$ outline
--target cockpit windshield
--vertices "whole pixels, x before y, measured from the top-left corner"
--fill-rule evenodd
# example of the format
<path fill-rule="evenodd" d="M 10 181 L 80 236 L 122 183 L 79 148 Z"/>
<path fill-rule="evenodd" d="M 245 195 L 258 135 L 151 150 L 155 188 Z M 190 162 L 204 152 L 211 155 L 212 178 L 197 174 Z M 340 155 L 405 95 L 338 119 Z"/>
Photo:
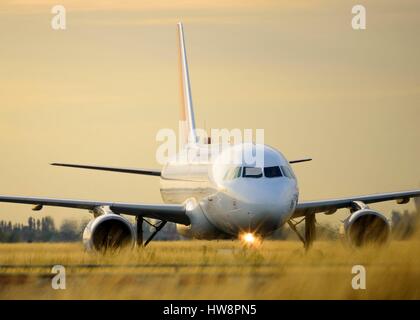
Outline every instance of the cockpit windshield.
<path fill-rule="evenodd" d="M 262 178 L 263 176 L 267 178 L 286 177 L 291 179 L 295 179 L 293 172 L 286 166 L 271 166 L 269 167 L 263 167 L 265 168 L 257 167 L 232 167 L 227 170 L 225 174 L 224 180 L 233 180 L 240 177 L 247 178 Z"/>
<path fill-rule="evenodd" d="M 263 168 L 257 167 L 244 167 L 243 173 L 243 177 L 248 178 L 260 178 L 263 176 L 262 169 Z"/>
<path fill-rule="evenodd" d="M 264 173 L 265 177 L 269 178 L 280 177 L 282 176 L 282 173 L 279 166 L 274 166 L 270 167 L 265 167 L 264 169 Z"/>
<path fill-rule="evenodd" d="M 236 167 L 228 169 L 225 175 L 224 180 L 232 180 L 241 176 L 242 168 L 240 167 Z"/>
<path fill-rule="evenodd" d="M 290 169 L 286 166 L 281 166 L 282 171 L 286 177 L 290 178 L 291 179 L 295 179 L 295 176 L 291 169 Z"/>

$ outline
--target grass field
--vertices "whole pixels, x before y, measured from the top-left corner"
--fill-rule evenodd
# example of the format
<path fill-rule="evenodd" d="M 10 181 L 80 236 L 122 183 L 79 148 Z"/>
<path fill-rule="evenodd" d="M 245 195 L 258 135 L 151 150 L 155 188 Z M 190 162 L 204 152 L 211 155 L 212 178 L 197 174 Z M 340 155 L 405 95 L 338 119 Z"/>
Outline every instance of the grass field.
<path fill-rule="evenodd" d="M 224 241 L 214 242 L 200 241 L 152 242 L 146 249 L 124 252 L 117 255 L 99 255 L 85 252 L 81 244 L 0 244 L 0 299 L 309 299 L 420 299 L 420 237 L 409 241 L 394 241 L 384 248 L 351 249 L 340 242 L 317 241 L 312 250 L 306 254 L 298 241 L 265 241 L 258 250 L 243 249 L 237 241 Z M 66 267 L 66 290 L 53 290 L 51 286 L 51 267 L 58 264 Z M 354 290 L 351 285 L 353 265 L 363 265 L 366 269 L 366 290 Z"/>

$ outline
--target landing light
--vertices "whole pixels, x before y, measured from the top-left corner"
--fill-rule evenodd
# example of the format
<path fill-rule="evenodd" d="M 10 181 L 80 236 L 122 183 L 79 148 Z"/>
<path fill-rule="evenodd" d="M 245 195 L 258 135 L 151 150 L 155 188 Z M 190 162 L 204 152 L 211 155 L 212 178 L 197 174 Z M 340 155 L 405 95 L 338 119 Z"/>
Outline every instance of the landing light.
<path fill-rule="evenodd" d="M 241 242 L 246 246 L 251 247 L 255 247 L 259 245 L 261 243 L 261 239 L 254 234 L 249 232 L 247 233 L 241 234 L 240 237 Z"/>
<path fill-rule="evenodd" d="M 247 233 L 243 236 L 243 240 L 247 243 L 251 243 L 250 244 L 254 243 L 255 239 L 254 235 L 251 233 Z"/>

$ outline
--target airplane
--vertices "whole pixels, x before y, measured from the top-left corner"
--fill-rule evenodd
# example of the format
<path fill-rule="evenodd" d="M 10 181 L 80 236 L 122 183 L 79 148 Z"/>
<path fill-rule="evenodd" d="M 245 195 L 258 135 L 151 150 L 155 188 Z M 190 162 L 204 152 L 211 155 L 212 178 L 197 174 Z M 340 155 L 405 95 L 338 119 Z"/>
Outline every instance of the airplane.
<path fill-rule="evenodd" d="M 370 208 L 368 204 L 394 200 L 399 204 L 407 203 L 410 199 L 420 197 L 420 189 L 405 191 L 356 196 L 314 201 L 299 201 L 298 183 L 291 165 L 312 159 L 301 159 L 289 161 L 281 152 L 267 145 L 259 145 L 255 143 L 239 143 L 228 146 L 223 152 L 228 152 L 241 160 L 233 165 L 227 165 L 219 161 L 222 154 L 210 156 L 207 161 L 200 161 L 195 158 L 181 163 L 175 157 L 167 162 L 161 170 L 58 163 L 50 164 L 57 166 L 154 176 L 160 177 L 160 191 L 164 204 L 133 203 L 44 198 L 0 195 L 0 202 L 4 202 L 34 205 L 33 210 L 38 211 L 45 206 L 53 206 L 89 210 L 93 215 L 83 234 L 83 243 L 88 250 L 98 251 L 115 250 L 125 247 L 145 247 L 168 222 L 175 223 L 180 234 L 188 238 L 203 239 L 240 239 L 247 243 L 251 244 L 270 235 L 277 229 L 286 224 L 296 233 L 306 249 L 310 248 L 316 237 L 316 214 L 321 213 L 329 215 L 334 213 L 339 209 L 349 209 L 349 215 L 344 221 L 345 237 L 355 246 L 362 246 L 369 243 L 384 243 L 388 241 L 390 233 L 390 223 L 383 214 Z M 181 94 L 182 100 L 180 118 L 184 129 L 182 148 L 184 152 L 192 151 L 197 154 L 209 152 L 208 144 L 199 141 L 196 130 L 183 28 L 182 22 L 177 24 L 181 79 Z M 241 161 L 244 152 L 253 152 L 258 149 L 263 151 L 264 161 L 262 166 L 254 166 Z M 155 229 L 148 239 L 144 239 L 143 226 L 146 222 Z M 304 234 L 297 230 L 296 225 L 304 221 Z M 135 216 L 135 225 L 124 216 Z"/>

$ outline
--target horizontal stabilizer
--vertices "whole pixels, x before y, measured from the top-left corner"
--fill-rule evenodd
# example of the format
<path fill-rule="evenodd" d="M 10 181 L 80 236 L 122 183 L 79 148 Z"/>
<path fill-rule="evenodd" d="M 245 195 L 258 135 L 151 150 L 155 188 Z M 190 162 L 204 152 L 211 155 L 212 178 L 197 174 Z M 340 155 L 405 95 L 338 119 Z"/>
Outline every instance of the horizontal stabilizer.
<path fill-rule="evenodd" d="M 85 169 L 98 170 L 125 173 L 144 175 L 158 176 L 162 175 L 160 170 L 147 169 L 141 168 L 132 168 L 110 167 L 102 166 L 82 165 L 76 164 L 56 163 L 51 163 L 51 165 L 56 166 L 68 167 Z"/>

